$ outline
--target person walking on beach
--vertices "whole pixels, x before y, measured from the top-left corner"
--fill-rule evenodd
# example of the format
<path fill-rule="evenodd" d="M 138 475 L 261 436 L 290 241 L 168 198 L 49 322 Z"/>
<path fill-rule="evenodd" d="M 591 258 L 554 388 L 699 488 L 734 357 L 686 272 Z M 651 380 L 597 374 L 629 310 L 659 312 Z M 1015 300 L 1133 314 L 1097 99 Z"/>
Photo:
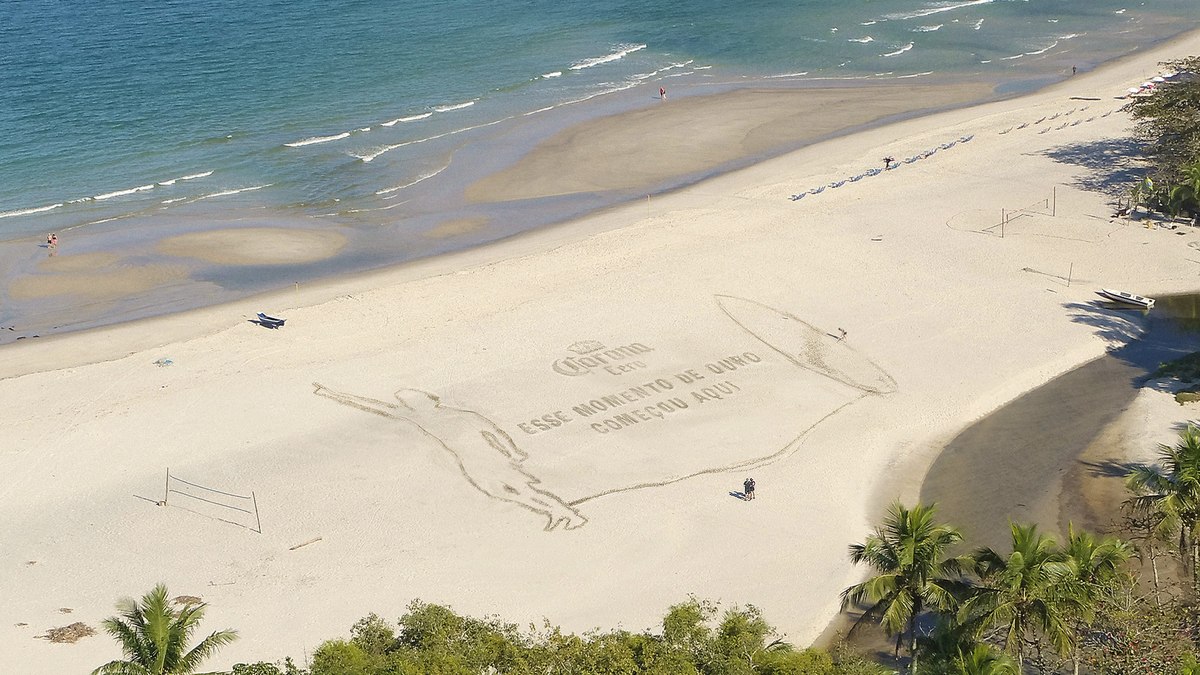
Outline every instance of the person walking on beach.
<path fill-rule="evenodd" d="M 755 486 L 755 482 L 753 478 L 747 478 L 743 483 L 745 499 L 747 501 L 754 499 Z"/>
<path fill-rule="evenodd" d="M 660 93 L 660 98 L 661 100 L 665 100 L 666 96 L 666 92 L 665 88 L 661 87 L 660 86 L 659 95 Z"/>
<path fill-rule="evenodd" d="M 442 405 L 438 396 L 419 389 L 401 389 L 394 394 L 399 404 L 334 391 L 314 382 L 315 394 L 373 414 L 412 424 L 437 443 L 455 459 L 463 476 L 471 486 L 492 498 L 513 503 L 546 517 L 545 531 L 551 531 L 561 524 L 568 530 L 582 527 L 588 520 L 557 496 L 539 487 L 541 481 L 526 471 L 521 464 L 528 455 L 517 446 L 509 435 L 484 416 L 472 411 Z"/>
<path fill-rule="evenodd" d="M 1077 67 L 1073 65 L 1071 71 L 1072 71 L 1072 75 L 1075 75 L 1077 71 Z"/>

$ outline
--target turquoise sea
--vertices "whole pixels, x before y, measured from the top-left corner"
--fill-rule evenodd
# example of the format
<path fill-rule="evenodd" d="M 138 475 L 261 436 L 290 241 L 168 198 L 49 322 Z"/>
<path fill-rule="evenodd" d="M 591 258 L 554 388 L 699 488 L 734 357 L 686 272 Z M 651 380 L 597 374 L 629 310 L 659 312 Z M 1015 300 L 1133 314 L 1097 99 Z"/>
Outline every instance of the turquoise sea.
<path fill-rule="evenodd" d="M 436 223 L 453 162 L 472 162 L 480 170 L 503 163 L 537 140 L 536 133 L 511 139 L 514 123 L 545 118 L 545 134 L 579 119 L 642 105 L 662 87 L 677 95 L 704 93 L 745 85 L 792 86 L 902 78 L 926 81 L 981 79 L 1012 91 L 1035 88 L 1138 48 L 1200 25 L 1200 4 L 1193 0 L 829 0 L 658 1 L 426 0 L 392 3 L 375 0 L 237 0 L 129 2 L 125 0 L 0 0 L 0 244 L 58 231 L 65 241 L 177 226 L 193 219 L 275 218 L 301 226 L 309 222 L 361 230 L 387 228 L 403 240 L 406 230 Z M 511 206 L 510 231 L 543 223 L 563 214 Z M 397 263 L 396 254 L 362 251 L 341 269 Z M 212 280 L 245 290 L 255 285 L 247 276 Z M 287 272 L 291 277 L 329 273 L 329 265 Z M 437 252 L 406 247 L 403 258 Z M 585 198 L 570 207 L 576 212 L 594 205 Z"/>

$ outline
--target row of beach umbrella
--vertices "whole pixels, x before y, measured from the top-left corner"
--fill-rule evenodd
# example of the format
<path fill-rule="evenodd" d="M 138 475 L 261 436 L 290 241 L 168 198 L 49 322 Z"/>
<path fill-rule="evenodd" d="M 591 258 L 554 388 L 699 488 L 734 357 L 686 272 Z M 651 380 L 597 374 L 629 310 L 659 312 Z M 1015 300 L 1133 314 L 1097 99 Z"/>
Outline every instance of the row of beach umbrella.
<path fill-rule="evenodd" d="M 807 191 L 791 195 L 790 200 L 798 201 L 810 195 L 820 194 L 828 188 L 833 189 L 839 188 L 849 182 L 856 182 L 864 178 L 878 175 L 886 170 L 894 170 L 905 164 L 910 164 L 930 157 L 941 150 L 947 150 L 958 144 L 971 141 L 975 135 L 967 135 L 953 141 L 948 142 L 897 162 L 889 160 L 885 169 L 877 168 L 872 168 L 843 180 L 837 181 L 811 189 Z"/>

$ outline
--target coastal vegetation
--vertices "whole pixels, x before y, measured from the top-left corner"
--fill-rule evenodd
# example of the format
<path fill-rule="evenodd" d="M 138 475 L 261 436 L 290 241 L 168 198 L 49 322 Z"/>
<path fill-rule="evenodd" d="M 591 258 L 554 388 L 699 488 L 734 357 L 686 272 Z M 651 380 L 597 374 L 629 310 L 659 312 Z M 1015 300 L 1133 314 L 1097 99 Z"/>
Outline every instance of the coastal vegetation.
<path fill-rule="evenodd" d="M 189 650 L 187 646 L 204 615 L 206 605 L 193 598 L 182 596 L 169 601 L 166 585 L 158 584 L 138 602 L 127 597 L 116 604 L 121 615 L 103 620 L 103 629 L 120 644 L 126 658 L 112 661 L 94 670 L 92 675 L 191 675 L 197 671 L 203 662 L 223 646 L 237 639 L 237 631 L 227 630 L 213 632 Z"/>
<path fill-rule="evenodd" d="M 1010 675 L 1063 673 L 1109 675 L 1137 673 L 1200 675 L 1200 428 L 1188 425 L 1174 445 L 1160 445 L 1156 464 L 1133 466 L 1125 478 L 1129 496 L 1123 504 L 1125 540 L 1069 528 L 1062 544 L 1032 524 L 1012 523 L 1005 548 L 968 547 L 962 531 L 937 519 L 935 505 L 893 505 L 872 535 L 849 548 L 849 559 L 872 569 L 871 577 L 842 591 L 843 608 L 859 615 L 849 635 L 874 622 L 895 642 L 871 660 L 843 642 L 831 649 L 797 648 L 786 642 L 753 605 L 727 607 L 693 597 L 668 609 L 657 631 L 595 630 L 577 636 L 549 623 L 525 628 L 497 617 L 472 618 L 442 606 L 414 600 L 394 624 L 373 613 L 353 624 L 349 637 L 326 640 L 299 667 L 292 660 L 236 664 L 230 675 L 474 675 L 478 673 L 632 675 L 883 675 L 899 667 L 911 675 Z M 203 616 L 205 605 L 195 598 L 168 600 L 166 588 L 159 584 L 138 603 L 128 598 L 117 605 L 122 615 L 104 621 L 104 629 L 118 641 L 126 658 L 100 666 L 92 675 L 187 675 L 237 634 L 227 630 L 212 633 L 189 651 L 186 647 Z"/>
<path fill-rule="evenodd" d="M 1180 75 L 1155 88 L 1154 95 L 1134 98 L 1128 108 L 1136 123 L 1135 134 L 1144 144 L 1144 152 L 1151 165 L 1146 177 L 1133 188 L 1134 205 L 1145 205 L 1174 217 L 1183 214 L 1200 217 L 1200 57 L 1193 56 L 1184 59 L 1165 62 L 1161 65 Z"/>
<path fill-rule="evenodd" d="M 984 672 L 1011 673 L 1194 673 L 1200 642 L 1200 475 L 1200 430 L 1189 424 L 1174 446 L 1160 445 L 1156 464 L 1134 466 L 1126 477 L 1125 528 L 1132 543 L 1110 536 L 1098 537 L 1070 526 L 1062 546 L 1031 524 L 1012 523 L 1010 546 L 1004 551 L 983 547 L 954 558 L 936 541 L 950 541 L 959 530 L 933 520 L 934 506 L 893 506 L 882 527 L 864 543 L 850 546 L 851 560 L 865 562 L 879 574 L 843 592 L 844 601 L 871 600 L 861 617 L 876 620 L 888 636 L 908 632 L 906 673 L 932 675 Z M 1173 556 L 1181 574 L 1162 575 L 1159 560 L 1163 551 Z M 924 636 L 913 637 L 914 625 L 932 626 Z M 1142 581 L 1150 571 L 1149 590 Z M 902 593 L 894 592 L 899 586 L 913 589 Z M 908 580 L 920 575 L 919 584 Z"/>

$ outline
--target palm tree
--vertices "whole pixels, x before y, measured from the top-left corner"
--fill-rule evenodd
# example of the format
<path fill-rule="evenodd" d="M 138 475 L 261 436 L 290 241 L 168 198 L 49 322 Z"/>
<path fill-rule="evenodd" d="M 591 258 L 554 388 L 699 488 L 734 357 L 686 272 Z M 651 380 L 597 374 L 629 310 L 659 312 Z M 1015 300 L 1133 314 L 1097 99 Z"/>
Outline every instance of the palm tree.
<path fill-rule="evenodd" d="M 917 663 L 916 620 L 927 607 L 946 611 L 951 609 L 955 601 L 953 592 L 960 584 L 955 579 L 962 570 L 962 560 L 946 557 L 947 550 L 962 539 L 961 533 L 951 526 L 934 522 L 935 505 L 916 505 L 911 510 L 898 503 L 894 503 L 881 527 L 863 543 L 850 545 L 850 557 L 855 564 L 865 563 L 880 574 L 842 591 L 842 608 L 867 600 L 873 604 L 854 625 L 869 617 L 878 617 L 887 635 L 896 635 L 896 653 L 898 657 L 902 639 L 907 633 L 910 658 L 909 672 L 915 672 Z"/>
<path fill-rule="evenodd" d="M 1098 539 L 1091 533 L 1085 531 L 1075 532 L 1073 524 L 1069 524 L 1067 545 L 1063 552 L 1072 573 L 1069 581 L 1073 586 L 1073 595 L 1079 604 L 1077 617 L 1075 646 L 1077 647 L 1079 634 L 1093 621 L 1096 607 L 1122 578 L 1122 566 L 1133 556 L 1133 549 L 1129 544 L 1114 537 L 1105 537 Z M 1073 658 L 1075 675 L 1080 671 L 1077 652 Z"/>
<path fill-rule="evenodd" d="M 954 664 L 956 675 L 1015 675 L 1019 673 L 1018 667 L 1008 655 L 998 652 L 986 644 L 977 644 L 968 652 L 960 653 Z"/>
<path fill-rule="evenodd" d="M 1054 540 L 1037 532 L 1037 525 L 1011 524 L 1012 552 L 1006 556 L 988 548 L 981 548 L 973 554 L 974 570 L 983 584 L 959 608 L 958 617 L 959 623 L 998 627 L 1004 629 L 1004 647 L 1017 659 L 1018 673 L 1023 671 L 1023 645 L 1030 634 L 1038 630 L 1063 654 L 1070 652 L 1073 635 L 1067 620 L 1073 615 L 1078 615 L 1079 602 L 1070 583 L 1072 570 L 1066 556 L 1057 546 Z"/>
<path fill-rule="evenodd" d="M 236 630 L 215 631 L 190 650 L 186 646 L 204 614 L 206 603 L 188 603 L 177 609 L 170 607 L 166 585 L 158 584 L 137 603 L 131 598 L 125 598 L 116 604 L 121 616 L 105 619 L 102 624 L 105 630 L 119 642 L 127 659 L 113 661 L 94 670 L 91 675 L 193 675 L 203 660 L 211 656 L 221 647 L 234 641 L 237 637 Z"/>
<path fill-rule="evenodd" d="M 1160 445 L 1158 453 L 1159 464 L 1154 466 L 1139 465 L 1126 477 L 1126 487 L 1135 494 L 1128 502 L 1135 510 L 1158 515 L 1157 533 L 1163 536 L 1178 534 L 1179 553 L 1185 565 L 1191 570 L 1194 590 L 1200 592 L 1200 542 L 1197 537 L 1200 523 L 1200 429 L 1191 424 L 1181 433 L 1179 442 L 1174 446 Z"/>

